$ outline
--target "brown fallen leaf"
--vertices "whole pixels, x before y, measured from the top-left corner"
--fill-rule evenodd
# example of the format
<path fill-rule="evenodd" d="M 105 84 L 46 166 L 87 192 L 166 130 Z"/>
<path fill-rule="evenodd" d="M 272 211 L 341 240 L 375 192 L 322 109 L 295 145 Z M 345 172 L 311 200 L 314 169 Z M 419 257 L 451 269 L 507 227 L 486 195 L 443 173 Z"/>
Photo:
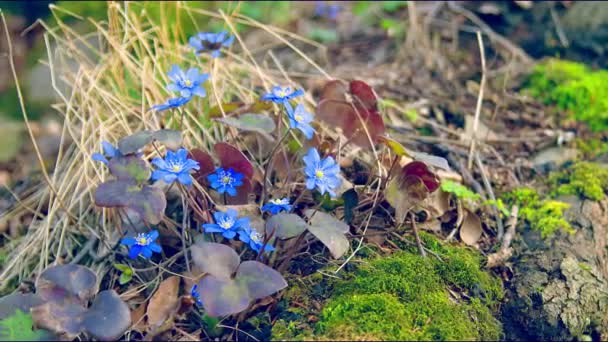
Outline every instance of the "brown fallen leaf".
<path fill-rule="evenodd" d="M 131 311 L 131 317 L 132 325 L 131 329 L 141 332 L 145 332 L 147 327 L 145 319 L 146 310 L 147 306 L 145 302 L 136 308 Z"/>
<path fill-rule="evenodd" d="M 466 215 L 460 228 L 460 237 L 462 241 L 466 244 L 470 246 L 475 245 L 477 241 L 478 241 L 482 234 L 482 227 L 480 218 L 474 213 L 466 210 Z"/>
<path fill-rule="evenodd" d="M 155 331 L 169 319 L 170 319 L 177 307 L 179 301 L 178 296 L 180 278 L 176 276 L 171 276 L 163 281 L 151 299 L 147 307 L 148 325 L 150 331 Z"/>

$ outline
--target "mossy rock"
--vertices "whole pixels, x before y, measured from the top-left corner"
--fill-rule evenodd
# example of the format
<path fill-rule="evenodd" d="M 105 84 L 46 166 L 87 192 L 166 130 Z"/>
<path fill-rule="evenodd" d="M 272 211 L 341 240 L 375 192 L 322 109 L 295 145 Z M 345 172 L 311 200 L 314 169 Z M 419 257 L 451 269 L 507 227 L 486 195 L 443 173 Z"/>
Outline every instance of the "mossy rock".
<path fill-rule="evenodd" d="M 527 227 L 521 230 L 522 238 L 514 240 L 514 257 L 510 259 L 513 276 L 507 287 L 507 299 L 502 308 L 502 321 L 504 325 L 507 340 L 587 340 L 593 338 L 604 341 L 608 336 L 608 262 L 606 246 L 608 224 L 607 199 L 600 202 L 582 199 L 577 196 L 559 198 L 570 204 L 570 208 L 564 212 L 564 217 L 573 228 L 576 233 L 568 234 L 560 230 L 549 236 L 541 236 L 540 231 Z"/>
<path fill-rule="evenodd" d="M 570 61 L 555 59 L 550 59 L 537 65 L 526 83 L 525 87 L 530 94 L 547 104 L 555 105 L 557 108 L 568 111 L 571 119 L 587 123 L 593 131 L 605 131 L 608 127 L 608 85 L 605 81 L 608 76 L 608 71 L 604 70 L 592 71 L 583 64 Z"/>
<path fill-rule="evenodd" d="M 426 246 L 441 256 L 442 260 L 432 257 L 422 258 L 415 249 L 397 253 L 388 257 L 366 260 L 354 271 L 343 274 L 341 281 L 316 274 L 298 284 L 292 284 L 292 290 L 286 294 L 285 303 L 289 306 L 274 325 L 272 332 L 273 340 L 465 340 L 496 340 L 502 336 L 501 324 L 493 316 L 503 295 L 501 281 L 481 269 L 482 258 L 477 252 L 461 247 L 443 245 L 430 235 L 423 234 Z M 290 304 L 296 302 L 297 306 Z"/>

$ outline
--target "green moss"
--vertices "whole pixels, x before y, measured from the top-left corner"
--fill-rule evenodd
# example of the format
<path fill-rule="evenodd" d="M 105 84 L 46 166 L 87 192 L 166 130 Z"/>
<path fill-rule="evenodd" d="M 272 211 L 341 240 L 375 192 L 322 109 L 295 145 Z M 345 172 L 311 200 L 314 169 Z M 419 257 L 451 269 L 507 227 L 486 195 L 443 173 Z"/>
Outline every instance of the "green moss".
<path fill-rule="evenodd" d="M 605 192 L 608 188 L 608 169 L 594 163 L 586 162 L 579 162 L 564 171 L 555 173 L 550 176 L 549 181 L 554 195 L 577 195 L 594 200 L 602 200 L 605 196 Z"/>
<path fill-rule="evenodd" d="M 309 329 L 297 321 L 280 319 L 273 329 L 273 339 L 368 340 L 493 340 L 501 338 L 501 325 L 491 314 L 504 294 L 500 280 L 483 271 L 481 267 L 482 258 L 474 251 L 460 247 L 443 245 L 430 235 L 422 233 L 422 238 L 428 248 L 442 257 L 441 261 L 433 257 L 423 258 L 416 252 L 400 252 L 388 257 L 374 259 L 358 267 L 355 271 L 345 274 L 343 280 L 332 280 L 331 289 L 326 295 L 327 300 L 319 315 L 319 322 Z M 452 293 L 464 293 L 469 300 L 453 298 L 447 288 L 453 289 Z M 303 335 L 299 332 L 303 329 L 308 332 Z"/>
<path fill-rule="evenodd" d="M 511 204 L 517 204 L 519 207 L 519 216 L 524 219 L 529 223 L 531 229 L 538 230 L 543 238 L 549 237 L 557 231 L 561 229 L 569 233 L 575 233 L 574 229 L 564 217 L 564 211 L 569 208 L 569 204 L 562 202 L 549 199 L 541 200 L 536 190 L 526 187 L 521 187 L 513 190 L 504 196 L 506 201 Z"/>
<path fill-rule="evenodd" d="M 608 71 L 603 70 L 597 71 L 592 71 L 582 64 L 565 60 L 551 59 L 536 66 L 527 83 L 526 87 L 532 96 L 539 98 L 545 103 L 555 105 L 561 109 L 569 111 L 573 119 L 587 123 L 593 131 L 600 131 L 608 128 L 608 85 L 605 81 L 608 77 Z"/>
<path fill-rule="evenodd" d="M 608 154 L 608 142 L 605 141 L 599 138 L 578 138 L 574 141 L 576 149 L 582 153 L 582 160 L 589 160 L 594 159 L 599 156 L 603 154 Z"/>

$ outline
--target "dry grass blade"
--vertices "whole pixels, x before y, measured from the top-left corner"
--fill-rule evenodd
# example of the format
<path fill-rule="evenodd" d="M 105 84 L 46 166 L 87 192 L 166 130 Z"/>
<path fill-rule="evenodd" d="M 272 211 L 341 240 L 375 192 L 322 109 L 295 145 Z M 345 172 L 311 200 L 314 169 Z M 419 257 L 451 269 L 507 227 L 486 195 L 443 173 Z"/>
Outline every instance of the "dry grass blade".
<path fill-rule="evenodd" d="M 110 252 L 121 236 L 116 228 L 122 224 L 120 217 L 113 212 L 95 207 L 92 196 L 97 185 L 107 178 L 107 172 L 102 164 L 91 161 L 91 155 L 99 150 L 103 140 L 115 143 L 122 137 L 143 129 L 179 128 L 181 113 L 184 119 L 182 129 L 185 146 L 209 150 L 216 142 L 229 140 L 246 151 L 246 146 L 236 137 L 227 136 L 225 128 L 213 124 L 201 109 L 203 101 L 189 105 L 173 116 L 168 112 L 157 113 L 148 109 L 153 105 L 162 103 L 171 95 L 163 88 L 168 80 L 166 74 L 172 64 L 178 64 L 184 67 L 196 66 L 204 72 L 212 73 L 213 87 L 206 100 L 209 107 L 232 101 L 251 102 L 258 97 L 255 87 L 287 83 L 283 73 L 294 77 L 285 66 L 274 70 L 263 66 L 250 51 L 243 40 L 239 40 L 238 53 L 227 52 L 222 59 L 206 60 L 194 55 L 185 41 L 173 37 L 189 36 L 197 32 L 183 32 L 181 25 L 158 25 L 135 3 L 124 4 L 113 2 L 109 4 L 107 22 L 98 22 L 73 16 L 81 23 L 68 25 L 60 20 L 57 11 L 64 11 L 55 5 L 50 6 L 58 23 L 52 27 L 43 22 L 48 58 L 52 84 L 60 103 L 54 106 L 62 115 L 64 123 L 62 140 L 64 144 L 52 174 L 45 176 L 46 182 L 17 202 L 25 205 L 13 208 L 2 217 L 7 220 L 27 210 L 45 215 L 35 215 L 25 236 L 17 242 L 7 245 L 7 261 L 0 273 L 0 287 L 4 288 L 15 280 L 20 281 L 30 276 L 32 272 L 60 259 L 69 262 L 77 255 L 85 240 L 99 239 L 98 247 L 88 253 L 93 256 Z M 242 16 L 231 16 L 221 13 L 195 11 L 182 2 L 169 2 L 162 6 L 173 6 L 181 20 L 191 20 L 193 24 L 207 21 L 212 17 L 225 21 L 226 26 L 233 28 L 236 22 L 261 29 L 282 48 L 291 48 L 308 64 L 311 77 L 329 77 L 312 59 L 302 54 L 298 47 L 309 42 L 304 39 L 276 28 L 258 23 Z M 78 26 L 90 27 L 92 32 L 84 35 L 76 33 L 72 28 Z M 147 157 L 155 156 L 156 151 L 147 151 Z M 107 272 L 107 263 L 98 272 Z M 92 262 L 89 258 L 83 257 L 82 262 Z M 297 78 L 303 78 L 301 70 Z"/>

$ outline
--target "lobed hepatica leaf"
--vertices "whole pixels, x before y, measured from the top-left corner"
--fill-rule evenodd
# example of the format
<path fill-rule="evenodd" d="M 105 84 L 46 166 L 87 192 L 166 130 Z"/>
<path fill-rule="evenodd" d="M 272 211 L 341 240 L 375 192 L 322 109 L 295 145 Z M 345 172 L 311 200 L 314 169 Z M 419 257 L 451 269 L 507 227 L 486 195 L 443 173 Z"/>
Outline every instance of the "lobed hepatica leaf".
<path fill-rule="evenodd" d="M 370 139 L 372 144 L 378 143 L 378 138 L 385 132 L 385 126 L 382 118 L 378 112 L 377 107 L 377 99 L 371 87 L 365 83 L 357 80 L 350 82 L 348 87 L 341 81 L 334 80 L 327 83 L 322 91 L 321 99 L 318 104 L 316 111 L 318 118 L 329 125 L 341 128 L 345 136 L 361 147 L 371 148 Z"/>
<path fill-rule="evenodd" d="M 309 225 L 301 218 L 298 215 L 286 213 L 279 213 L 279 214 L 271 216 L 267 221 L 265 225 L 266 236 L 273 236 L 278 238 L 285 239 L 292 238 L 299 235 L 309 228 Z"/>
<path fill-rule="evenodd" d="M 142 159 L 134 155 L 128 155 L 126 156 L 114 157 L 109 162 L 109 168 L 111 173 L 119 180 L 133 180 L 138 183 L 142 183 L 146 181 L 150 178 L 151 172 L 146 162 Z"/>
<path fill-rule="evenodd" d="M 154 140 L 154 132 L 149 130 L 143 130 L 123 138 L 119 140 L 117 144 L 120 152 L 124 155 L 131 154 L 135 153 L 146 145 L 150 143 Z"/>
<path fill-rule="evenodd" d="M 158 224 L 162 219 L 166 206 L 166 198 L 164 192 L 159 188 L 146 185 L 140 186 L 131 180 L 112 180 L 100 184 L 96 190 L 95 195 L 95 204 L 102 207 L 128 207 L 137 213 L 142 219 L 151 224 Z"/>
<path fill-rule="evenodd" d="M 95 273 L 88 268 L 83 266 L 72 264 L 52 266 L 42 272 L 36 281 L 36 292 L 42 299 L 50 301 L 65 301 L 68 297 L 73 296 L 79 299 L 80 303 L 85 303 L 97 293 L 99 289 L 97 282 L 97 277 Z"/>
<path fill-rule="evenodd" d="M 271 295 L 288 286 L 286 281 L 279 272 L 257 261 L 244 261 L 239 267 L 235 279 L 236 282 L 247 289 L 251 300 L 257 300 Z"/>
<path fill-rule="evenodd" d="M 39 296 L 35 294 L 27 294 L 16 293 L 0 298 L 0 321 L 14 314 L 18 310 L 23 311 L 21 312 L 29 313 L 30 309 L 36 306 L 43 304 L 45 300 Z"/>
<path fill-rule="evenodd" d="M 200 268 L 201 271 L 208 273 L 221 280 L 230 279 L 240 263 L 240 257 L 232 248 L 222 244 L 199 241 L 192 246 L 192 259 L 196 266 Z"/>
<path fill-rule="evenodd" d="M 128 306 L 118 295 L 114 290 L 107 290 L 99 293 L 90 307 L 83 317 L 82 322 L 82 327 L 94 337 L 97 339 L 106 341 L 118 339 L 131 325 L 131 314 Z"/>
<path fill-rule="evenodd" d="M 207 275 L 198 283 L 200 296 L 203 302 L 204 309 L 208 315 L 214 317 L 225 316 L 238 313 L 246 309 L 251 301 L 247 288 L 232 279 L 223 279 L 217 278 L 212 275 Z"/>
<path fill-rule="evenodd" d="M 175 150 L 179 149 L 182 145 L 183 140 L 181 132 L 176 130 L 166 129 L 162 129 L 153 133 L 153 139 L 157 140 L 163 144 L 168 148 L 175 151 Z"/>
<path fill-rule="evenodd" d="M 82 330 L 82 326 L 83 316 L 86 311 L 86 308 L 80 304 L 74 303 L 62 303 L 51 301 L 36 307 L 31 310 L 32 316 L 35 326 L 43 328 L 58 334 L 66 334 L 72 338 L 79 334 Z"/>
<path fill-rule="evenodd" d="M 219 278 L 210 274 L 204 277 L 198 284 L 202 301 L 206 312 L 210 316 L 217 317 L 235 314 L 247 309 L 250 303 L 255 300 L 274 294 L 287 286 L 285 279 L 275 270 L 257 261 L 245 261 L 239 267 L 234 279 L 228 278 Z"/>
<path fill-rule="evenodd" d="M 200 149 L 193 149 L 189 151 L 189 158 L 193 159 L 199 163 L 199 170 L 194 173 L 194 177 L 200 182 L 206 182 L 206 176 L 211 173 L 215 171 L 215 168 L 213 158 L 209 154 L 205 152 Z"/>
<path fill-rule="evenodd" d="M 307 209 L 304 213 L 310 219 L 311 225 L 308 230 L 327 247 L 334 258 L 339 258 L 345 254 L 348 250 L 350 245 L 348 240 L 345 235 L 349 228 L 347 224 L 334 218 L 333 216 L 322 212 L 315 212 L 311 209 Z"/>
<path fill-rule="evenodd" d="M 273 132 L 276 127 L 275 123 L 268 115 L 250 113 L 246 113 L 241 115 L 237 118 L 233 117 L 224 117 L 217 120 L 227 125 L 232 126 L 244 131 L 251 131 L 258 132 L 263 134 L 267 134 Z"/>
<path fill-rule="evenodd" d="M 181 132 L 174 130 L 166 129 L 162 129 L 157 131 L 143 130 L 126 137 L 125 137 L 118 141 L 118 150 L 124 155 L 133 154 L 137 152 L 145 146 L 155 140 L 158 140 L 170 149 L 175 150 L 179 149 L 182 143 L 182 137 Z"/>
<path fill-rule="evenodd" d="M 225 169 L 232 168 L 236 171 L 243 174 L 247 180 L 252 178 L 254 171 L 253 167 L 251 163 L 247 158 L 240 150 L 235 147 L 231 145 L 226 143 L 220 142 L 215 145 L 214 148 L 216 154 L 220 161 L 221 166 Z"/>

